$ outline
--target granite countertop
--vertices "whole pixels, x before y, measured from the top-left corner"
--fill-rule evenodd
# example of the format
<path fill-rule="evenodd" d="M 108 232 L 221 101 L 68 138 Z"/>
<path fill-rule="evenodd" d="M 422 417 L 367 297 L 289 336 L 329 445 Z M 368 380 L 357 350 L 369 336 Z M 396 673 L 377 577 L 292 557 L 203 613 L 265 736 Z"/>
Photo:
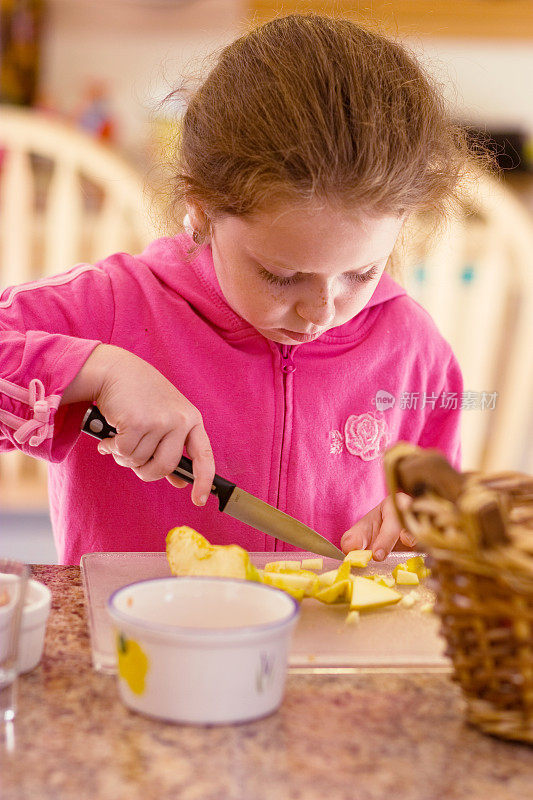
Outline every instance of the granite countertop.
<path fill-rule="evenodd" d="M 209 727 L 179 726 L 149 719 L 129 711 L 119 700 L 114 677 L 96 673 L 92 668 L 84 599 L 79 567 L 34 566 L 34 577 L 48 585 L 54 595 L 43 658 L 38 668 L 20 679 L 19 712 L 9 738 L 0 733 L 0 794 L 3 800 L 70 800 L 142 800 L 177 800 L 384 800 L 390 798 L 405 800 L 514 800 L 531 796 L 533 783 L 533 750 L 526 745 L 505 742 L 483 735 L 464 723 L 460 690 L 445 675 L 387 674 L 328 676 L 289 675 L 284 702 L 278 712 L 268 718 L 237 726 Z"/>

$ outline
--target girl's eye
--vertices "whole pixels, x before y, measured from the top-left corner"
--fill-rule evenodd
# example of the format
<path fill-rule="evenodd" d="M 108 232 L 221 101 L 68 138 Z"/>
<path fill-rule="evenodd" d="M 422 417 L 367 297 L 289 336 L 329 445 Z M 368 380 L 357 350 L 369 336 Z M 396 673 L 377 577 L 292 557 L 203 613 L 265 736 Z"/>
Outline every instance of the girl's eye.
<path fill-rule="evenodd" d="M 261 276 L 269 283 L 279 286 L 287 286 L 296 283 L 299 279 L 300 273 L 296 273 L 290 277 L 283 277 L 275 275 L 271 273 L 262 267 L 260 267 L 259 272 Z M 356 283 L 365 283 L 373 279 L 379 270 L 377 265 L 363 273 L 355 272 L 345 273 L 346 278 L 349 282 Z"/>
<path fill-rule="evenodd" d="M 375 278 L 380 268 L 376 265 L 363 273 L 354 272 L 352 273 L 347 273 L 347 278 L 353 282 L 360 283 L 365 283 Z"/>
<path fill-rule="evenodd" d="M 287 277 L 283 277 L 275 275 L 271 273 L 262 267 L 260 267 L 259 274 L 268 282 L 275 285 L 281 286 L 285 286 L 293 284 L 297 281 L 298 272 L 293 275 L 295 276 Z"/>

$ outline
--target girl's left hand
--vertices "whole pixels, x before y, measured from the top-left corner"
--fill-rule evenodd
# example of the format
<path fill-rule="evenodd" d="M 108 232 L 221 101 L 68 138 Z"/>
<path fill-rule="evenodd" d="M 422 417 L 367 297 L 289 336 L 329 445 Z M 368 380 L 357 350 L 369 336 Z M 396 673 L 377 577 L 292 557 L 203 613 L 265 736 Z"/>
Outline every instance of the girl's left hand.
<path fill-rule="evenodd" d="M 346 554 L 351 550 L 372 549 L 374 561 L 382 561 L 388 556 L 398 539 L 407 547 L 412 547 L 416 542 L 415 538 L 400 525 L 390 494 L 377 506 L 346 531 L 341 538 L 341 548 Z M 408 494 L 398 493 L 397 498 L 399 504 L 402 509 L 407 507 L 412 499 Z"/>

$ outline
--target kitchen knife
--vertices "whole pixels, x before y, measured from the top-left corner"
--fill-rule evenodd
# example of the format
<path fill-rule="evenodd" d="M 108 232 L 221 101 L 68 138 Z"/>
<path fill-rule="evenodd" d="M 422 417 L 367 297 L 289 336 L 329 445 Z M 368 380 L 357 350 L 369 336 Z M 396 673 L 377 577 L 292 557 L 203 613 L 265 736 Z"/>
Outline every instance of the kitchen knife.
<path fill-rule="evenodd" d="M 241 489 L 229 481 L 215 474 L 211 492 L 218 498 L 220 511 L 254 528 L 303 550 L 340 560 L 344 559 L 344 553 L 329 541 L 301 522 Z M 82 426 L 82 431 L 98 439 L 112 438 L 116 433 L 116 429 L 109 425 L 96 406 L 91 406 L 86 412 Z M 191 459 L 183 456 L 173 473 L 192 484 L 194 480 Z"/>

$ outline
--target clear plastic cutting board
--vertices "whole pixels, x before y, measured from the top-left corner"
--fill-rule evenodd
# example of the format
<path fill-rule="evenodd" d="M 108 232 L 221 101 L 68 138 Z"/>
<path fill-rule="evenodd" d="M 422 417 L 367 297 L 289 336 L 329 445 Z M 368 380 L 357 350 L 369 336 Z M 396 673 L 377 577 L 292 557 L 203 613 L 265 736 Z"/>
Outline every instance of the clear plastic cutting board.
<path fill-rule="evenodd" d="M 353 625 L 346 624 L 348 605 L 328 606 L 312 599 L 305 599 L 301 604 L 301 613 L 293 637 L 289 661 L 289 671 L 331 673 L 370 671 L 451 671 L 450 661 L 444 654 L 445 642 L 439 634 L 439 620 L 434 614 L 421 611 L 424 602 L 432 600 L 434 595 L 426 586 L 415 587 L 423 599 L 410 608 L 396 606 L 361 614 L 359 622 Z M 111 624 L 105 605 L 112 592 L 125 585 L 141 580 L 171 575 L 165 553 L 93 553 L 82 556 L 81 566 L 88 613 L 94 669 L 110 673 L 116 672 L 116 658 Z M 317 557 L 313 553 L 290 552 L 262 552 L 250 554 L 253 563 L 260 568 L 268 561 Z M 396 565 L 414 554 L 395 552 L 382 563 L 371 562 L 365 570 L 355 570 L 356 574 L 389 573 Z M 340 562 L 324 557 L 324 571 L 338 567 Z M 395 587 L 407 595 L 412 587 Z"/>

